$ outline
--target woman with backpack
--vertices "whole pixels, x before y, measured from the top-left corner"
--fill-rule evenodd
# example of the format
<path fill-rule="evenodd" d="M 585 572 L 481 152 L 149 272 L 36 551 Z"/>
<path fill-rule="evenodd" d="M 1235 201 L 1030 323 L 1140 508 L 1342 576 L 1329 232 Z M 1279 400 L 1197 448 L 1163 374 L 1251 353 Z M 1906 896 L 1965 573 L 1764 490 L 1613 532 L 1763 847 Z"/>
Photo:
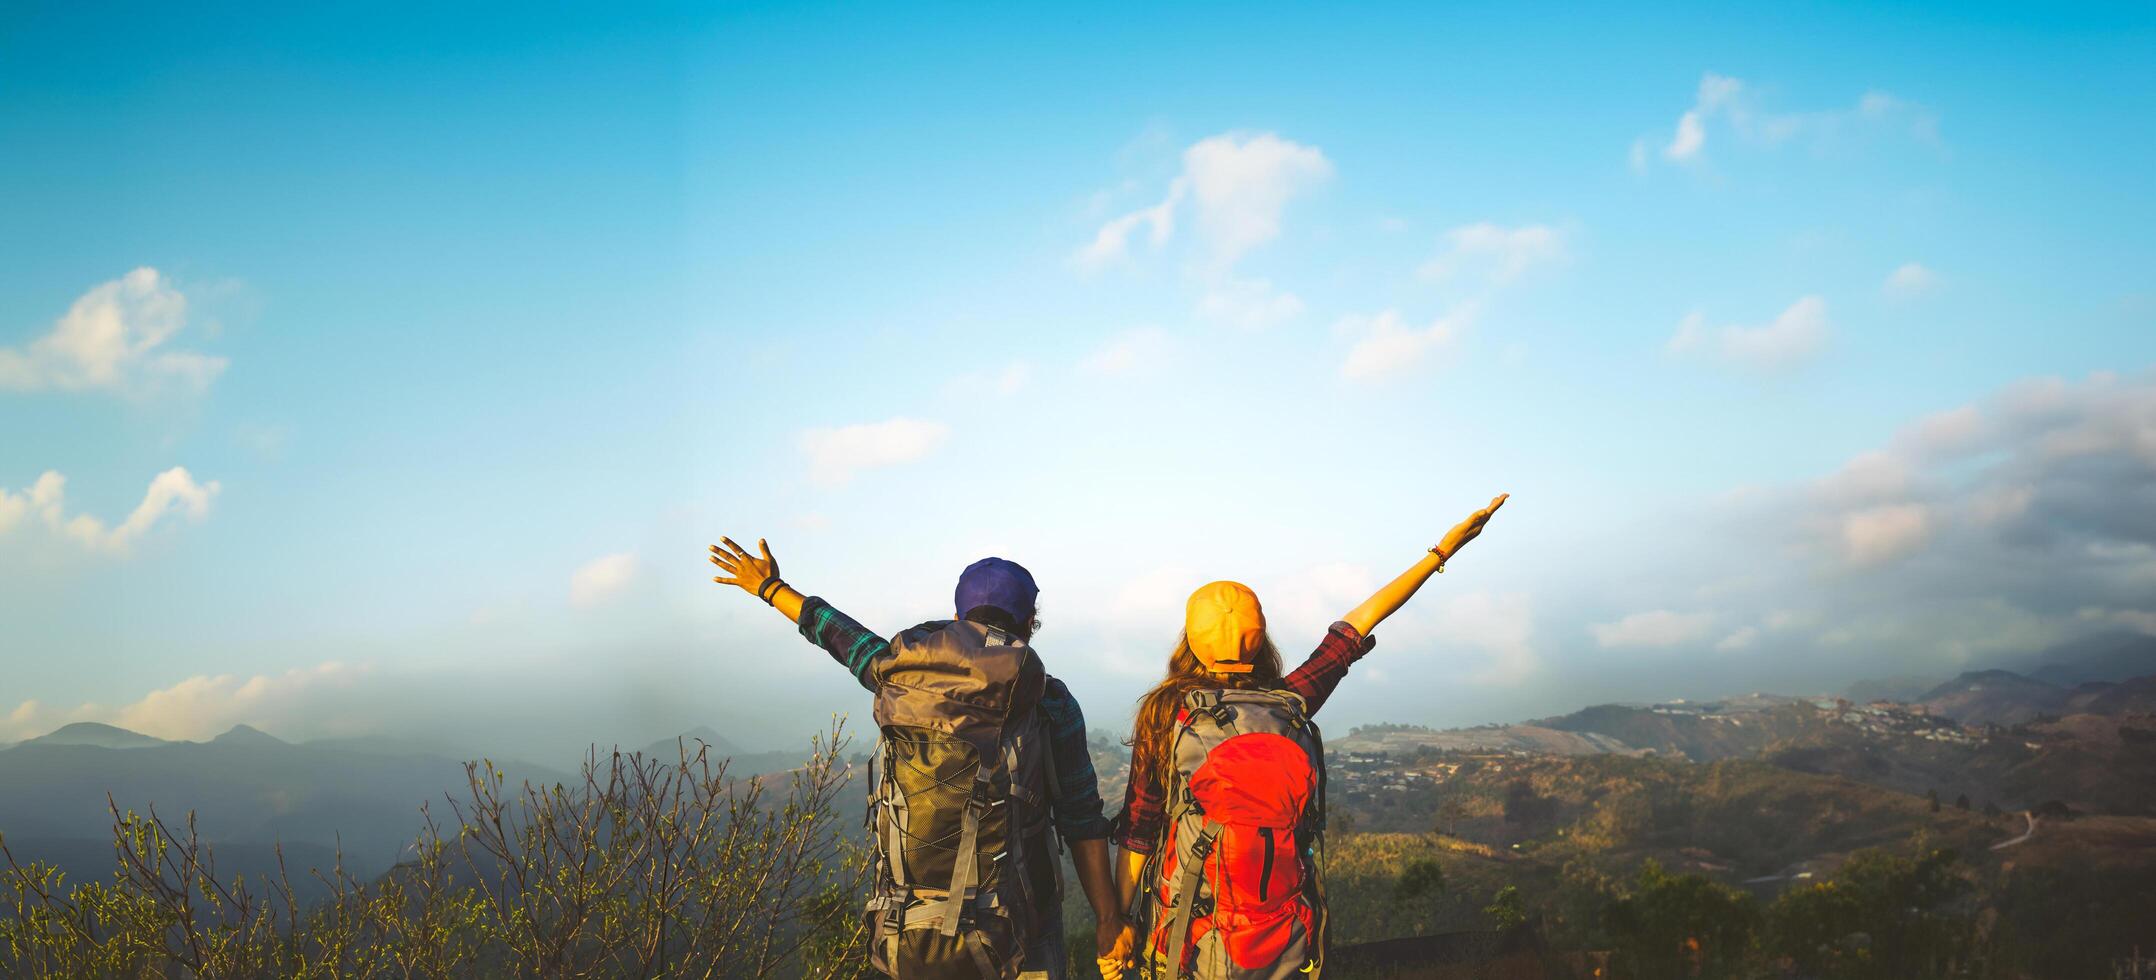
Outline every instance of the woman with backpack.
<path fill-rule="evenodd" d="M 1140 700 L 1131 740 L 1131 774 L 1115 833 L 1124 854 L 1117 879 L 1131 922 L 1099 959 L 1104 976 L 1115 977 L 1135 966 L 1146 977 L 1164 980 L 1283 980 L 1322 971 L 1326 906 L 1313 859 L 1324 816 L 1323 746 L 1310 719 L 1373 642 L 1369 632 L 1401 606 L 1464 545 L 1475 538 L 1509 495 L 1500 495 L 1452 529 L 1415 564 L 1336 622 L 1302 666 L 1285 675 L 1256 594 L 1238 582 L 1213 582 L 1189 598 L 1184 633 L 1171 656 L 1167 676 Z"/>

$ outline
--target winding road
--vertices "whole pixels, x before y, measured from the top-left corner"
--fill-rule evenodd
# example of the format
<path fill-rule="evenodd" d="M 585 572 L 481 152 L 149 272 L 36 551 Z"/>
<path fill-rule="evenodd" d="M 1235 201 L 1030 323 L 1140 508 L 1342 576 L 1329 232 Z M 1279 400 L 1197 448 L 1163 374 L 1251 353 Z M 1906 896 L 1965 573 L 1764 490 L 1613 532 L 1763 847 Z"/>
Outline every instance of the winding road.
<path fill-rule="evenodd" d="M 2039 823 L 2038 819 L 2033 816 L 2033 812 L 2024 810 L 2023 815 L 2027 822 L 2027 830 L 2019 836 L 1991 845 L 1990 850 L 1997 851 L 2020 844 L 2030 839 L 2036 831 Z"/>

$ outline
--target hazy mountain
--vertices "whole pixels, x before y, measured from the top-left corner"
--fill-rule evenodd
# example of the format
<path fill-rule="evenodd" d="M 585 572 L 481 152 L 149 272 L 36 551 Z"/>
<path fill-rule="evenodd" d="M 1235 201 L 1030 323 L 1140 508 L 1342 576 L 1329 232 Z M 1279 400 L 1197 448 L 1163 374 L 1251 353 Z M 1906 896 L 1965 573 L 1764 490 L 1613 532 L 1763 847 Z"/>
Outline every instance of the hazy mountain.
<path fill-rule="evenodd" d="M 2085 684 L 2075 689 L 2069 702 L 2071 712 L 2107 715 L 2118 715 L 2138 713 L 2156 715 L 2156 675 L 2126 680 L 2115 684 L 2095 683 Z"/>
<path fill-rule="evenodd" d="M 1436 731 L 1414 727 L 1378 725 L 1358 727 L 1345 737 L 1330 741 L 1328 749 L 1345 753 L 1412 753 L 1423 749 L 1460 752 L 1492 752 L 1517 751 L 1556 755 L 1624 754 L 1639 751 L 1616 739 L 1599 733 L 1564 731 L 1528 724 L 1516 724 Z"/>
<path fill-rule="evenodd" d="M 316 739 L 299 744 L 311 748 L 377 755 L 436 755 L 462 759 L 480 759 L 484 754 L 432 739 L 387 735 L 367 735 Z"/>
<path fill-rule="evenodd" d="M 2063 711 L 2071 695 L 2066 689 L 2009 671 L 1995 669 L 1967 672 L 1927 692 L 1914 702 L 1923 706 L 1931 713 L 1965 724 L 2018 724 L 2045 715 L 2057 715 Z"/>
<path fill-rule="evenodd" d="M 0 752 L 0 827 L 17 857 L 72 861 L 86 853 L 96 860 L 85 866 L 62 865 L 71 874 L 100 876 L 109 871 L 111 818 L 106 796 L 123 811 L 155 812 L 170 823 L 181 823 L 192 810 L 201 835 L 230 855 L 264 857 L 273 842 L 320 850 L 342 846 L 347 867 L 359 874 L 373 874 L 391 865 L 419 831 L 421 803 L 441 804 L 446 794 L 462 795 L 468 784 L 461 759 L 437 754 L 353 750 L 331 746 L 289 744 L 248 726 L 239 726 L 207 742 L 167 742 L 105 725 L 73 725 Z M 504 762 L 501 766 L 513 782 L 568 780 L 568 773 L 524 763 Z"/>
<path fill-rule="evenodd" d="M 662 738 L 644 747 L 640 751 L 648 757 L 671 761 L 677 758 L 684 746 L 692 757 L 699 749 L 699 743 L 708 747 L 708 754 L 713 759 L 743 755 L 740 748 L 708 726 L 700 725 L 674 737 Z"/>
<path fill-rule="evenodd" d="M 1853 683 L 1844 689 L 1842 696 L 1852 702 L 1861 704 L 1879 700 L 1902 702 L 1912 702 L 1944 682 L 1945 678 L 1937 676 L 1898 676 L 1894 677 L 1861 680 Z"/>
<path fill-rule="evenodd" d="M 2062 688 L 2069 688 L 2092 681 L 2113 682 L 2156 674 L 2156 637 L 2137 633 L 2103 633 L 2079 638 L 2051 648 L 2021 664 L 2014 665 L 2018 671 L 2033 679 Z"/>
<path fill-rule="evenodd" d="M 245 724 L 239 724 L 211 740 L 212 744 L 232 746 L 284 746 L 289 744 Z"/>
<path fill-rule="evenodd" d="M 1777 741 L 1795 737 L 1824 726 L 1824 716 L 1805 699 L 1753 695 L 1716 702 L 1640 706 L 1609 704 L 1593 706 L 1565 715 L 1532 723 L 1561 731 L 1598 733 L 1637 749 L 1650 749 L 1662 755 L 1676 755 L 1698 762 L 1751 757 Z"/>
<path fill-rule="evenodd" d="M 50 733 L 28 740 L 21 744 L 88 746 L 112 749 L 127 749 L 146 748 L 170 744 L 166 741 L 105 724 L 90 722 L 80 722 L 67 725 Z"/>

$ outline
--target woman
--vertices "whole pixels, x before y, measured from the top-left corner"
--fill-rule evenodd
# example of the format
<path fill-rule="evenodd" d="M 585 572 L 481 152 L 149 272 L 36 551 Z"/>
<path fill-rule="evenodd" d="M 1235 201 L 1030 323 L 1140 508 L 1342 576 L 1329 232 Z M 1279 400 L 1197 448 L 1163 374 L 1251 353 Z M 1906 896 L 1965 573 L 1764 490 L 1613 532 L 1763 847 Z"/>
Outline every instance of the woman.
<path fill-rule="evenodd" d="M 1198 860 L 1188 860 L 1181 902 L 1175 901 L 1175 849 L 1163 849 L 1170 831 L 1170 788 L 1187 798 L 1177 808 L 1179 835 L 1205 834 L 1197 858 L 1214 853 L 1215 834 L 1224 847 L 1235 839 L 1233 821 L 1189 804 L 1192 764 L 1207 759 L 1203 745 L 1194 757 L 1190 745 L 1194 703 L 1225 698 L 1252 704 L 1252 721 L 1266 708 L 1251 692 L 1289 692 L 1286 724 L 1276 728 L 1282 736 L 1301 737 L 1297 717 L 1317 713 L 1352 664 L 1372 647 L 1371 630 L 1400 607 L 1480 530 L 1509 497 L 1502 494 L 1453 528 L 1410 568 L 1332 625 L 1315 651 L 1293 672 L 1283 676 L 1281 659 L 1265 629 L 1264 615 L 1255 593 L 1235 582 L 1214 582 L 1190 597 L 1184 633 L 1170 659 L 1167 677 L 1141 698 L 1131 738 L 1131 775 L 1115 833 L 1125 857 L 1118 867 L 1118 891 L 1127 908 L 1138 887 L 1162 890 L 1156 907 L 1181 905 L 1184 921 L 1175 924 L 1172 948 L 1185 949 L 1191 907 L 1203 904 L 1213 922 L 1201 922 L 1195 928 L 1232 932 L 1224 918 L 1231 895 L 1213 894 L 1213 901 L 1197 903 Z M 1270 933 L 1234 947 L 1233 965 L 1219 943 L 1233 945 L 1245 936 L 1216 937 L 1214 951 L 1227 970 L 1219 975 L 1263 975 L 1271 972 L 1247 961 L 1251 955 L 1317 955 L 1323 909 L 1317 908 L 1319 922 L 1279 923 L 1249 927 Z M 1117 976 L 1145 953 L 1133 926 L 1126 926 L 1099 964 L 1105 976 Z M 1299 871 L 1274 866 L 1274 827 L 1262 827 L 1266 878 L 1300 883 Z M 1322 799 L 1310 800 L 1308 786 L 1282 788 L 1290 808 L 1322 807 Z M 1268 915 L 1285 916 L 1277 896 L 1246 916 L 1244 925 Z M 1143 946 L 1160 951 L 1170 930 L 1158 920 Z M 1211 737 L 1232 737 L 1253 727 L 1229 725 Z M 1292 753 L 1274 760 L 1299 769 L 1304 763 Z M 1204 874 L 1213 874 L 1225 857 L 1216 854 Z M 1192 856 L 1188 836 L 1180 843 L 1184 857 Z M 1292 739 L 1260 735 L 1286 747 Z M 1192 692 L 1226 691 L 1193 699 Z M 1312 905 L 1321 901 L 1314 893 L 1303 897 Z M 1149 863 L 1157 849 L 1164 859 Z"/>

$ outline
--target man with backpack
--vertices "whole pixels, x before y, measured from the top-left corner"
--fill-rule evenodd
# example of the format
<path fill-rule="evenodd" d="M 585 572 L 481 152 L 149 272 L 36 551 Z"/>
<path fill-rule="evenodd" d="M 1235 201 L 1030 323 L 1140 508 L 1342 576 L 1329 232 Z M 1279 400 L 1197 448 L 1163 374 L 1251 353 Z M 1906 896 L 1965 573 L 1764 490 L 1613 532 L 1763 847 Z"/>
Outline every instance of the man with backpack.
<path fill-rule="evenodd" d="M 1061 910 L 1060 840 L 1069 844 L 1081 886 L 1096 914 L 1098 944 L 1104 949 L 1123 929 L 1122 906 L 1113 883 L 1103 810 L 1081 709 L 1062 682 L 1047 674 L 1032 647 L 1038 591 L 1029 571 L 1002 558 L 985 558 L 965 568 L 954 591 L 954 619 L 927 622 L 885 640 L 818 597 L 805 596 L 783 581 L 768 546 L 759 540 L 759 558 L 723 536 L 709 558 L 726 573 L 713 581 L 739 587 L 777 609 L 875 694 L 874 713 L 881 739 L 871 766 L 870 819 L 876 854 L 867 918 L 871 966 L 904 980 L 1064 980 L 1067 973 Z"/>

